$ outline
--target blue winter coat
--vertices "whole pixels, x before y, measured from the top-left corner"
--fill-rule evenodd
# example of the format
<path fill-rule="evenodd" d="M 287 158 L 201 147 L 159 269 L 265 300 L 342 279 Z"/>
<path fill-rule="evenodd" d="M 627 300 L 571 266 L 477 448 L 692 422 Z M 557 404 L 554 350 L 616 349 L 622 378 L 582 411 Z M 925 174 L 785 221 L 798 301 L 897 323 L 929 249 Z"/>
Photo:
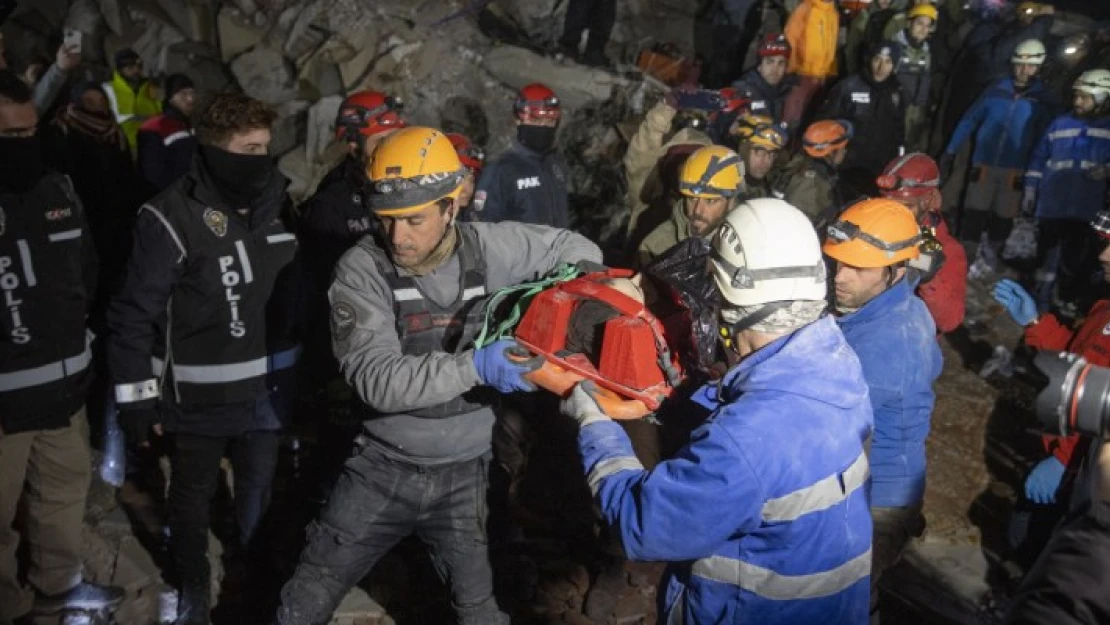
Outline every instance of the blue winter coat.
<path fill-rule="evenodd" d="M 1026 172 L 1025 184 L 1037 190 L 1036 217 L 1040 219 L 1067 219 L 1089 221 L 1105 206 L 1107 184 L 1105 180 L 1094 180 L 1089 176 L 1092 169 L 1110 164 L 1110 118 L 1080 119 L 1069 113 L 1054 119 L 1035 147 Z"/>
<path fill-rule="evenodd" d="M 932 385 L 941 372 L 943 360 L 936 338 L 936 326 L 924 302 L 913 293 L 913 286 L 909 280 L 902 280 L 855 312 L 837 318 L 848 342 L 858 355 L 867 383 L 874 414 L 874 430 L 870 458 L 872 473 L 871 506 L 876 507 L 904 507 L 922 502 L 926 476 L 925 441 L 928 434 L 935 397 Z"/>
<path fill-rule="evenodd" d="M 987 88 L 964 115 L 954 131 L 945 152 L 954 155 L 974 132 L 975 146 L 971 161 L 973 166 L 987 165 L 992 167 L 1024 170 L 1034 145 L 1056 112 L 1056 105 L 1042 81 L 1035 79 L 1023 93 L 1017 95 L 1012 78 L 1006 78 Z"/>
<path fill-rule="evenodd" d="M 689 446 L 648 472 L 638 463 L 623 428 L 609 420 L 584 426 L 578 437 L 589 484 L 608 522 L 618 533 L 630 559 L 671 562 L 661 595 L 660 623 L 792 625 L 802 623 L 861 625 L 868 621 L 872 524 L 867 499 L 867 460 L 863 446 L 873 423 L 866 385 L 858 361 L 832 318 L 824 318 L 757 351 L 731 370 L 720 384 L 704 387 L 695 397 L 713 413 L 693 434 Z"/>

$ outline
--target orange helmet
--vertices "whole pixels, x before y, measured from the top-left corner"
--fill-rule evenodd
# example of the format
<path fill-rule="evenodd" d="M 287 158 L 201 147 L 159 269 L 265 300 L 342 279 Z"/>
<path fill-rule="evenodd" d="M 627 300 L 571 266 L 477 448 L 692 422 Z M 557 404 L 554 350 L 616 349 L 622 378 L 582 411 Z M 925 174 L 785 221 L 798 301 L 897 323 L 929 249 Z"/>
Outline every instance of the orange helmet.
<path fill-rule="evenodd" d="M 806 153 L 815 158 L 821 158 L 847 146 L 854 134 L 854 127 L 848 120 L 821 120 L 813 123 L 807 128 L 803 136 L 803 146 Z"/>
<path fill-rule="evenodd" d="M 405 127 L 405 123 L 400 114 L 403 109 L 402 101 L 398 98 L 375 91 L 361 91 L 349 95 L 340 106 L 336 120 L 336 138 L 353 143 L 358 142 L 361 137 L 369 137 L 393 129 Z"/>
<path fill-rule="evenodd" d="M 479 174 L 484 165 L 485 153 L 481 148 L 475 145 L 465 136 L 459 133 L 447 133 L 446 135 L 455 149 L 461 163 L 472 171 L 475 175 Z"/>
<path fill-rule="evenodd" d="M 910 210 L 895 200 L 879 198 L 863 200 L 849 207 L 827 230 L 827 238 L 821 250 L 829 257 L 850 266 L 862 268 L 874 268 L 883 267 L 918 258 L 920 252 L 919 245 L 922 240 L 920 227 Z"/>
<path fill-rule="evenodd" d="M 553 118 L 558 121 L 561 117 L 561 107 L 560 100 L 552 89 L 540 83 L 533 83 L 521 88 L 514 104 L 514 111 L 517 117 L 523 121 L 535 118 Z"/>

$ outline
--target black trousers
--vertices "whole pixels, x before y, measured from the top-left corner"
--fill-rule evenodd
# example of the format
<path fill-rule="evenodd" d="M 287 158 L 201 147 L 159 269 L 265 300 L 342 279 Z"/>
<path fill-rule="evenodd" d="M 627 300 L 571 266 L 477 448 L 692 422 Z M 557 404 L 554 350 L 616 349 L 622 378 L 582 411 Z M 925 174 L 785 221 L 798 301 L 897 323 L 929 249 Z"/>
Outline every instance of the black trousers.
<path fill-rule="evenodd" d="M 240 546 L 247 548 L 270 502 L 271 488 L 279 452 L 280 436 L 279 431 L 253 431 L 234 437 L 213 437 L 184 433 L 173 434 L 170 457 L 172 473 L 167 504 L 171 531 L 170 551 L 175 582 L 184 588 L 208 588 L 210 571 L 207 555 L 207 540 L 210 521 L 210 503 L 218 488 L 221 459 L 228 453 L 234 472 L 235 510 Z"/>
<path fill-rule="evenodd" d="M 368 574 L 381 557 L 408 535 L 415 534 L 429 549 L 436 571 L 449 587 L 458 622 L 464 625 L 507 625 L 510 619 L 499 609 L 493 595 L 493 582 L 486 535 L 488 474 L 490 454 L 464 462 L 430 466 L 406 463 L 387 456 L 375 446 L 367 443 L 348 460 L 322 513 L 308 528 L 308 541 L 292 579 L 283 587 L 276 622 L 282 625 L 326 623 L 347 592 Z"/>
<path fill-rule="evenodd" d="M 565 18 L 563 35 L 560 41 L 564 46 L 577 49 L 583 30 L 589 30 L 586 48 L 587 54 L 598 54 L 603 53 L 608 42 L 616 17 L 616 0 L 570 0 Z"/>
<path fill-rule="evenodd" d="M 898 563 L 911 539 L 922 534 L 925 524 L 921 511 L 921 505 L 908 507 L 872 508 L 873 528 L 871 588 L 871 625 L 879 624 L 879 604 L 878 585 L 883 573 Z"/>

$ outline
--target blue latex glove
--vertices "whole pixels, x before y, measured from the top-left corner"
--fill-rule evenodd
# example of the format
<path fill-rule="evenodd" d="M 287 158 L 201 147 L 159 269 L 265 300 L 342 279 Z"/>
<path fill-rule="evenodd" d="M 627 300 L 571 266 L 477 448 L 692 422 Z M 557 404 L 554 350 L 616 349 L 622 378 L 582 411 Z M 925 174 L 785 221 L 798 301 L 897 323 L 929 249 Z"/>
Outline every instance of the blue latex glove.
<path fill-rule="evenodd" d="M 542 366 L 542 358 L 534 357 L 513 339 L 502 339 L 473 352 L 473 361 L 478 374 L 483 384 L 491 387 L 502 393 L 509 393 L 523 391 L 533 391 L 537 388 L 522 376 Z M 516 355 L 517 360 L 510 360 L 510 351 Z"/>
<path fill-rule="evenodd" d="M 1025 326 L 1036 320 L 1038 313 L 1036 304 L 1032 296 L 1022 287 L 1011 279 L 1002 279 L 994 286 L 993 295 L 994 299 L 1005 307 L 1012 319 L 1020 325 Z"/>
<path fill-rule="evenodd" d="M 1065 471 L 1065 466 L 1054 456 L 1049 456 L 1037 464 L 1030 473 L 1025 482 L 1025 491 L 1027 499 L 1038 504 L 1049 504 L 1055 502 L 1057 492 Z"/>

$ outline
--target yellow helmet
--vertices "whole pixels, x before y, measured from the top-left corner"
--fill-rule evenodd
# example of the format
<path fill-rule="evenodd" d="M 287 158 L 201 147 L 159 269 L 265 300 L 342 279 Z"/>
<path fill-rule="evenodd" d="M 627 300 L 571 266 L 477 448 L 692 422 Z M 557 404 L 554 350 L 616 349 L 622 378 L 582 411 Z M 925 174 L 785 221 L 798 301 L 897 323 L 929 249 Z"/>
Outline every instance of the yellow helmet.
<path fill-rule="evenodd" d="M 935 25 L 938 19 L 938 9 L 928 2 L 914 5 L 907 13 L 907 18 L 910 22 L 918 17 L 923 16 L 930 18 Z"/>
<path fill-rule="evenodd" d="M 739 156 L 734 151 L 722 146 L 713 145 L 703 147 L 692 153 L 681 167 L 679 192 L 685 196 L 699 198 L 731 198 L 736 196 L 742 188 L 744 177 L 743 165 Z"/>
<path fill-rule="evenodd" d="M 890 266 L 900 262 L 918 258 L 920 253 L 921 229 L 912 212 L 902 204 L 892 199 L 879 198 L 863 200 L 849 207 L 827 230 L 827 238 L 822 249 L 828 257 L 854 267 L 873 268 Z"/>
<path fill-rule="evenodd" d="M 365 171 L 371 188 L 367 200 L 369 207 L 375 214 L 382 216 L 396 216 L 417 212 L 434 203 L 446 198 L 456 199 L 459 195 L 466 172 L 450 139 L 440 131 L 424 127 L 408 127 L 396 131 L 381 141 L 372 154 Z"/>

